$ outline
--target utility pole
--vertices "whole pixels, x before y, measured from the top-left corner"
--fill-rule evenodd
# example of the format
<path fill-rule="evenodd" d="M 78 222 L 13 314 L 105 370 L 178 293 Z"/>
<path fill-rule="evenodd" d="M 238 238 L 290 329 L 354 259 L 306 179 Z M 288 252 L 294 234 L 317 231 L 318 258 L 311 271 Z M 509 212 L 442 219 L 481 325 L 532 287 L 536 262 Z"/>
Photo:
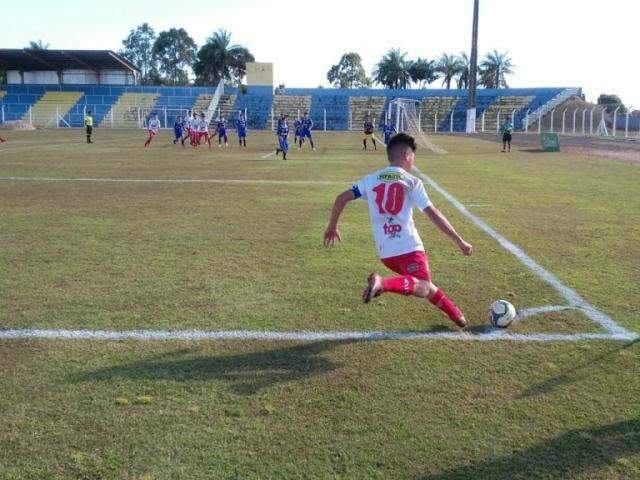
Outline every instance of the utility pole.
<path fill-rule="evenodd" d="M 476 133 L 476 108 L 477 104 L 476 99 L 477 84 L 478 40 L 478 30 L 479 0 L 474 0 L 474 8 L 472 34 L 472 41 L 469 70 L 469 82 L 468 103 L 466 129 L 466 133 Z"/>

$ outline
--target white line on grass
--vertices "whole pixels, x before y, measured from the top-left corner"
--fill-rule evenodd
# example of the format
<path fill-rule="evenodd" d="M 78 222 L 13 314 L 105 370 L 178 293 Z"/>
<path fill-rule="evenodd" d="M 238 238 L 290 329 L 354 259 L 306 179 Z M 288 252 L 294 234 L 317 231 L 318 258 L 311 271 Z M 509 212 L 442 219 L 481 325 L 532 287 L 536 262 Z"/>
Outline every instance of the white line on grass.
<path fill-rule="evenodd" d="M 197 330 L 167 331 L 145 330 L 118 331 L 100 330 L 76 330 L 58 329 L 54 330 L 36 329 L 0 329 L 0 339 L 32 339 L 85 340 L 134 340 L 138 341 L 169 340 L 203 341 L 210 340 L 258 340 L 281 341 L 331 341 L 354 340 L 368 341 L 385 340 L 443 340 L 484 341 L 554 342 L 571 342 L 593 340 L 635 341 L 640 338 L 634 334 L 579 333 L 575 334 L 518 334 L 499 329 L 489 329 L 481 333 L 459 332 L 430 332 L 368 331 L 291 332 L 234 330 L 228 331 L 205 331 Z"/>
<path fill-rule="evenodd" d="M 557 312 L 567 310 L 577 310 L 577 308 L 572 306 L 567 305 L 565 306 L 547 306 L 535 307 L 524 309 L 517 311 L 517 319 L 520 320 L 530 317 L 545 313 Z"/>
<path fill-rule="evenodd" d="M 44 177 L 0 177 L 0 181 L 7 181 L 62 182 L 88 182 L 121 183 L 166 183 L 185 184 L 192 183 L 215 184 L 245 184 L 296 185 L 348 185 L 350 182 L 330 181 L 284 180 L 235 179 L 135 179 L 113 178 L 66 178 Z"/>
<path fill-rule="evenodd" d="M 460 202 L 437 183 L 414 166 L 417 174 L 432 188 L 437 191 L 444 197 L 459 211 L 479 228 L 494 239 L 505 249 L 511 253 L 526 267 L 544 281 L 550 285 L 563 297 L 568 301 L 571 306 L 579 308 L 591 319 L 600 325 L 611 334 L 615 336 L 634 336 L 634 334 L 616 323 L 613 319 L 586 301 L 576 292 L 564 284 L 556 277 L 532 259 L 519 247 L 500 234 L 478 217 L 472 213 Z"/>
<path fill-rule="evenodd" d="M 262 156 L 261 155 L 261 159 L 265 159 L 269 158 L 274 155 L 275 155 L 276 152 L 274 151 L 271 152 Z"/>

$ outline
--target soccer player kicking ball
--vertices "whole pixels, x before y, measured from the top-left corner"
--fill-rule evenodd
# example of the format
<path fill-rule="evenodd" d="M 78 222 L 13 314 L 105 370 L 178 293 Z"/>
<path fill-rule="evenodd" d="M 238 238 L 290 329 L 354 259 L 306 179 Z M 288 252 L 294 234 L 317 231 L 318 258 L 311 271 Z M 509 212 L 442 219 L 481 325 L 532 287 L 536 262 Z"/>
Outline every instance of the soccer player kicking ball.
<path fill-rule="evenodd" d="M 151 119 L 148 124 L 148 132 L 149 136 L 144 145 L 145 148 L 148 147 L 157 134 L 161 126 L 157 114 L 153 114 Z"/>
<path fill-rule="evenodd" d="M 514 128 L 510 121 L 507 119 L 503 124 L 501 128 L 502 133 L 503 137 L 502 136 L 503 146 L 502 153 L 506 152 L 508 147 L 508 152 L 512 151 L 511 150 L 512 135 Z"/>
<path fill-rule="evenodd" d="M 378 255 L 383 264 L 401 276 L 382 277 L 375 272 L 368 277 L 368 285 L 363 295 L 364 302 L 369 303 L 372 298 L 388 292 L 425 298 L 441 310 L 459 327 L 465 327 L 467 322 L 462 313 L 443 291 L 431 282 L 428 259 L 413 220 L 413 208 L 417 207 L 427 215 L 437 228 L 453 240 L 465 256 L 473 254 L 473 247 L 461 238 L 443 214 L 433 206 L 421 181 L 409 173 L 415 162 L 416 141 L 410 135 L 400 133 L 391 138 L 387 146 L 387 153 L 390 165 L 367 176 L 336 198 L 329 223 L 324 235 L 324 245 L 330 248 L 341 236 L 337 226 L 339 217 L 347 203 L 361 197 L 367 201 Z"/>

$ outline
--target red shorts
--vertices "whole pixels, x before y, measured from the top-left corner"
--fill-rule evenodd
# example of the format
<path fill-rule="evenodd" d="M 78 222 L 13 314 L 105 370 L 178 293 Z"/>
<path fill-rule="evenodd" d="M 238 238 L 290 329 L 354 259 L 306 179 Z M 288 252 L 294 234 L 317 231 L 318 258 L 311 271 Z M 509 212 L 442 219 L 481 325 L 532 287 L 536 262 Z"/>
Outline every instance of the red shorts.
<path fill-rule="evenodd" d="M 382 263 L 391 270 L 401 275 L 410 275 L 420 280 L 430 281 L 431 277 L 429 267 L 427 254 L 421 250 L 409 253 L 398 256 L 381 259 Z"/>

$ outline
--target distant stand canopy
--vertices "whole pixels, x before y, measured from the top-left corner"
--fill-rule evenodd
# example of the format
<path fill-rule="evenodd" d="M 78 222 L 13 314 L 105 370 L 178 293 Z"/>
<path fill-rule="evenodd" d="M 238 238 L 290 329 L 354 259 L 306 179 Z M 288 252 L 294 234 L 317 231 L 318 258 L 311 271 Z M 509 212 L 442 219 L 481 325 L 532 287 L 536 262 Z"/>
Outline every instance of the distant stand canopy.
<path fill-rule="evenodd" d="M 6 71 L 7 84 L 78 85 L 106 84 L 111 85 L 137 85 L 139 76 L 139 71 L 136 66 L 114 52 L 109 50 L 50 50 L 28 49 L 0 49 L 0 70 Z"/>

